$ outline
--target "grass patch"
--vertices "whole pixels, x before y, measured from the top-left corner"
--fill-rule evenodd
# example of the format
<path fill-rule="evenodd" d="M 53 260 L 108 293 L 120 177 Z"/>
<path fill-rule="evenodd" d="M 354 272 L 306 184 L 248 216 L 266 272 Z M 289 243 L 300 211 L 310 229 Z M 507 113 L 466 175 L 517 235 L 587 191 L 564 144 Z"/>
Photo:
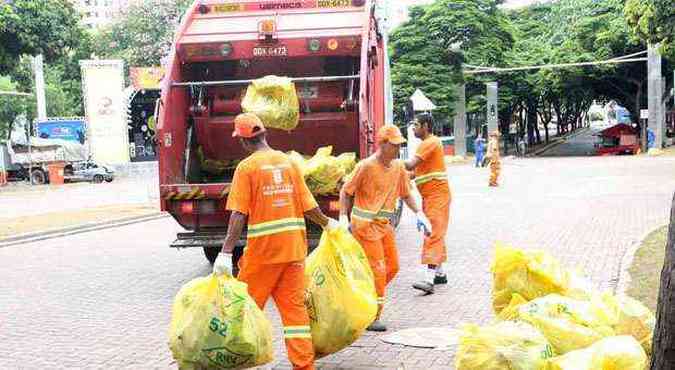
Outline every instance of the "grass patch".
<path fill-rule="evenodd" d="M 642 243 L 635 256 L 629 271 L 631 278 L 629 286 L 626 293 L 642 302 L 654 312 L 656 310 L 660 280 L 660 276 L 664 261 L 668 227 L 664 226 L 650 233 Z"/>

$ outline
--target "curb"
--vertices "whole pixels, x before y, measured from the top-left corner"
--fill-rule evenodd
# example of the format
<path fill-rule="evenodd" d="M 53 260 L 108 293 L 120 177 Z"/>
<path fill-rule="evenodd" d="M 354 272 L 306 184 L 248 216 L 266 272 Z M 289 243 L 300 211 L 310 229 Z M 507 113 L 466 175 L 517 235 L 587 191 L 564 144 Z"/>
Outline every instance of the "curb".
<path fill-rule="evenodd" d="M 112 228 L 169 217 L 167 213 L 159 212 L 146 215 L 129 217 L 107 221 L 97 222 L 93 222 L 67 227 L 36 232 L 21 234 L 2 239 L 0 239 L 0 248 L 8 247 L 14 245 L 39 241 L 56 238 L 83 233 Z"/>

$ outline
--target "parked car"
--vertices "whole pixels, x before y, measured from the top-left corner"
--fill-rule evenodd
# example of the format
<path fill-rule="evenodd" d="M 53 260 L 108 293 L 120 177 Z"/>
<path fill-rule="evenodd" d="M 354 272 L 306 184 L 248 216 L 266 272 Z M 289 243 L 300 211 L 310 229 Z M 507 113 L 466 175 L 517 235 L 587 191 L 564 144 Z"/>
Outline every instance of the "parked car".
<path fill-rule="evenodd" d="M 108 166 L 98 164 L 92 161 L 88 161 L 84 162 L 76 163 L 69 167 L 66 167 L 64 175 L 64 179 L 71 182 L 89 181 L 94 183 L 111 182 L 113 181 L 115 174 L 113 169 Z"/>

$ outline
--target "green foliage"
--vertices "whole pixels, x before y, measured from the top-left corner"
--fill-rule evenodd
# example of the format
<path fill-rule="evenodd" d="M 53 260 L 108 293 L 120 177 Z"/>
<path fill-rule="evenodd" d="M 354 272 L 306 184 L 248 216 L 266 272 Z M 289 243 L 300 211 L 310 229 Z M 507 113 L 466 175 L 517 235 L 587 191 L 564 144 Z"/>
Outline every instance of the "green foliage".
<path fill-rule="evenodd" d="M 99 31 L 96 37 L 96 46 L 95 53 L 102 58 L 123 59 L 130 66 L 155 66 L 160 64 L 160 59 L 169 53 L 175 30 L 181 17 L 192 1 L 186 0 L 177 0 L 179 1 L 165 2 L 145 1 L 137 5 L 130 6 L 120 17 L 117 21 Z"/>
<path fill-rule="evenodd" d="M 409 98 L 418 87 L 440 108 L 435 115 L 442 120 L 450 120 L 454 112 L 455 94 L 456 86 L 463 81 L 461 66 L 464 61 L 483 64 L 496 65 L 501 63 L 504 53 L 512 47 L 513 39 L 509 23 L 503 12 L 497 6 L 502 1 L 488 0 L 464 0 L 460 1 L 438 0 L 431 5 L 411 8 L 409 21 L 394 31 L 391 36 L 392 79 L 394 87 L 395 111 L 397 117 L 401 117 Z"/>
<path fill-rule="evenodd" d="M 70 0 L 13 0 L 11 1 L 3 1 L 0 7 L 0 73 L 8 74 L 16 65 L 19 57 L 26 54 L 31 55 L 43 54 L 46 62 L 49 63 L 65 56 L 78 45 L 83 36 L 84 31 L 79 25 L 80 18 Z"/>
<path fill-rule="evenodd" d="M 624 13 L 627 21 L 633 34 L 643 40 L 652 44 L 661 43 L 665 55 L 669 56 L 671 59 L 675 59 L 675 5 L 672 0 L 628 0 L 625 2 Z"/>
<path fill-rule="evenodd" d="M 10 125 L 18 115 L 26 111 L 28 106 L 33 98 L 24 96 L 0 95 L 0 141 L 1 141 L 7 138 L 8 132 Z M 20 88 L 17 83 L 7 76 L 0 76 L 0 91 L 16 91 Z"/>

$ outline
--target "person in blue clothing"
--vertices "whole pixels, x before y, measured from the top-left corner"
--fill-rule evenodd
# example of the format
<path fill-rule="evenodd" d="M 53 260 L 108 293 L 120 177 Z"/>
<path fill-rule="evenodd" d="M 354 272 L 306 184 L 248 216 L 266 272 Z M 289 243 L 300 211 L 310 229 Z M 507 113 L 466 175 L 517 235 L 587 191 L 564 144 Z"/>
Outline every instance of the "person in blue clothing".
<path fill-rule="evenodd" d="M 484 158 L 485 152 L 485 146 L 484 141 L 480 135 L 478 135 L 475 140 L 474 143 L 476 161 L 475 163 L 475 167 L 482 167 L 483 165 Z"/>

